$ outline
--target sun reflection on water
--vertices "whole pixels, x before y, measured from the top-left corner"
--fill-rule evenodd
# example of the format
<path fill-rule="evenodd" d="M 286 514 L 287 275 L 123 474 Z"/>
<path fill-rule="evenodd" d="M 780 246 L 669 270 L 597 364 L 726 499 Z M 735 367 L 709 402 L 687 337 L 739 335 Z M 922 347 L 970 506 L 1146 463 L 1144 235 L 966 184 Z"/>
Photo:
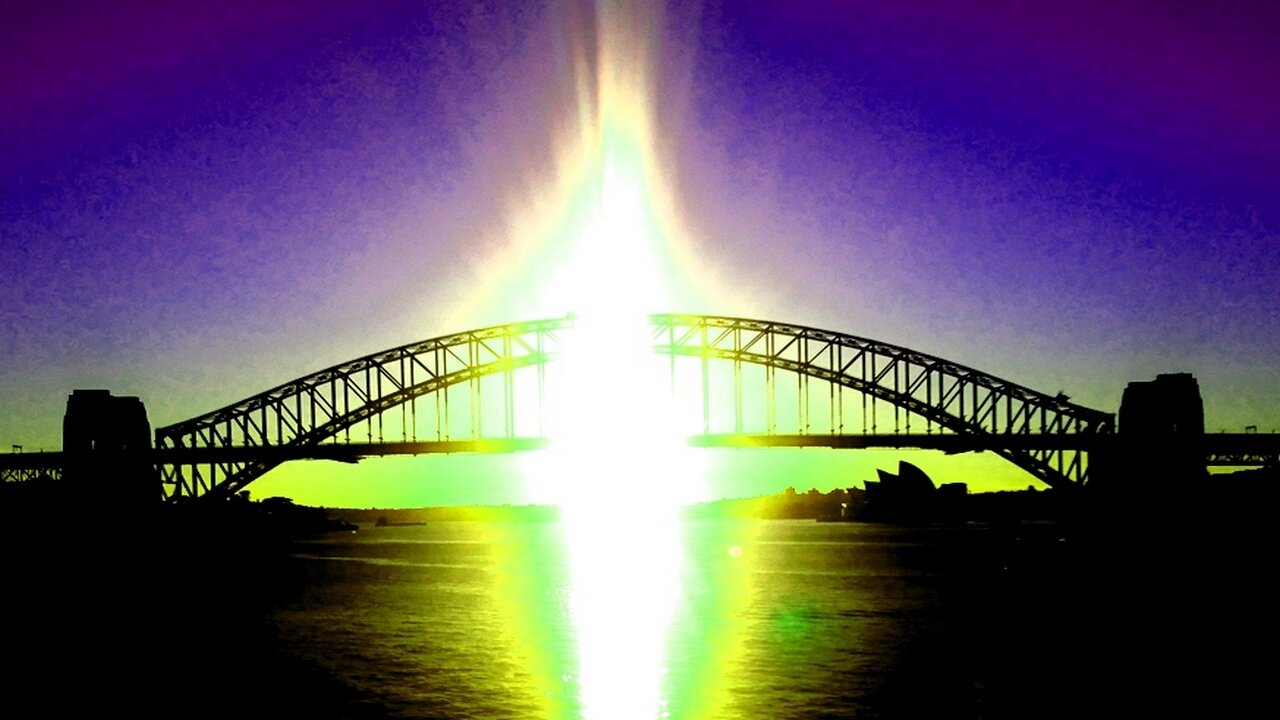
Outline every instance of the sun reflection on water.
<path fill-rule="evenodd" d="M 652 353 L 647 311 L 663 294 L 651 261 L 647 261 L 639 189 L 621 178 L 612 154 L 606 153 L 600 215 L 584 227 L 577 273 L 569 275 L 587 301 L 564 345 L 556 373 L 548 377 L 548 395 L 556 400 L 546 429 L 555 444 L 541 456 L 536 472 L 549 498 L 559 505 L 570 570 L 570 605 L 578 663 L 577 683 L 581 713 L 584 718 L 664 717 L 663 687 L 667 629 L 679 596 L 682 556 L 679 520 L 680 507 L 701 495 L 702 472 L 697 454 L 685 446 L 672 424 L 670 385 L 662 376 L 663 361 Z"/>

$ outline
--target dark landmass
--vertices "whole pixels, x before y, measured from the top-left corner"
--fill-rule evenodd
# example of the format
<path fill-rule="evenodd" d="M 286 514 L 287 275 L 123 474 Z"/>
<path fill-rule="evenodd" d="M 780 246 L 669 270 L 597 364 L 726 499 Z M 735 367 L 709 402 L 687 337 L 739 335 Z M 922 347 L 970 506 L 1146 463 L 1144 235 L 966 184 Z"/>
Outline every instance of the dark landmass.
<path fill-rule="evenodd" d="M 548 522 L 558 519 L 558 509 L 553 506 L 525 505 L 500 505 L 496 506 L 455 506 L 408 508 L 329 508 L 325 510 L 333 519 L 366 528 L 371 528 L 424 525 L 436 522 L 465 521 L 532 522 Z"/>
<path fill-rule="evenodd" d="M 814 489 L 799 493 L 793 486 L 773 495 L 718 500 L 690 505 L 681 512 L 687 519 L 804 519 L 822 521 L 853 521 L 910 524 L 941 522 L 975 522 L 998 526 L 1014 523 L 1091 523 L 1088 499 L 1077 494 L 1030 487 L 1024 490 L 969 493 L 962 483 L 936 485 L 915 467 L 903 462 L 898 473 L 880 472 L 880 480 L 864 482 L 862 487 L 839 488 L 824 492 Z M 548 522 L 559 519 L 558 507 L 541 505 L 501 505 L 404 508 L 331 508 L 320 510 L 339 522 L 365 527 L 392 527 L 455 521 Z M 1178 501 L 1186 501 L 1178 515 L 1188 519 L 1226 516 L 1269 502 L 1280 483 L 1280 473 L 1273 469 L 1256 469 L 1212 476 L 1198 491 L 1179 490 Z M 1166 501 L 1148 496 L 1140 502 L 1155 507 Z M 1148 514 L 1140 507 L 1125 511 L 1123 504 L 1119 513 Z"/>
<path fill-rule="evenodd" d="M 682 509 L 683 516 L 690 519 L 804 519 L 826 521 L 876 521 L 889 522 L 1034 520 L 1061 519 L 1061 497 L 1052 491 L 1026 491 L 967 494 L 963 485 L 954 483 L 938 488 L 920 471 L 906 462 L 901 467 L 907 469 L 902 475 L 917 484 L 913 491 L 895 492 L 898 476 L 882 472 L 879 484 L 889 490 L 869 499 L 875 492 L 856 487 L 835 489 L 824 493 L 814 488 L 802 493 L 789 486 L 783 493 L 755 497 L 727 499 L 694 504 Z M 557 520 L 560 511 L 554 506 L 528 505 L 502 505 L 498 506 L 458 506 L 399 509 L 389 508 L 331 508 L 326 511 L 336 519 L 363 527 L 390 527 L 452 521 L 546 522 Z"/>
<path fill-rule="evenodd" d="M 58 717 L 96 717 L 116 707 L 141 716 L 375 718 L 386 716 L 358 692 L 313 666 L 288 656 L 271 619 L 273 609 L 302 595 L 310 582 L 304 566 L 289 554 L 296 540 L 351 528 L 331 521 L 323 510 L 299 506 L 282 497 L 254 503 L 242 498 L 220 504 L 139 508 L 110 503 L 77 501 L 60 490 L 24 488 L 24 505 L 6 504 L 0 529 L 4 558 L 3 628 L 9 664 L 0 709 L 13 716 L 33 713 Z"/>
<path fill-rule="evenodd" d="M 207 521 L 216 524 L 226 523 L 232 527 L 254 526 L 260 528 L 262 532 L 271 532 L 293 539 L 331 532 L 351 532 L 357 530 L 357 525 L 332 516 L 327 509 L 295 504 L 291 498 L 273 497 L 258 501 L 249 501 L 245 494 L 211 511 Z"/>
<path fill-rule="evenodd" d="M 728 499 L 695 504 L 685 508 L 683 514 L 688 519 L 805 519 L 838 518 L 842 506 L 848 502 L 848 491 L 839 489 L 824 493 L 812 488 L 807 493 L 797 493 L 794 488 L 788 488 L 783 493 L 749 498 Z"/>

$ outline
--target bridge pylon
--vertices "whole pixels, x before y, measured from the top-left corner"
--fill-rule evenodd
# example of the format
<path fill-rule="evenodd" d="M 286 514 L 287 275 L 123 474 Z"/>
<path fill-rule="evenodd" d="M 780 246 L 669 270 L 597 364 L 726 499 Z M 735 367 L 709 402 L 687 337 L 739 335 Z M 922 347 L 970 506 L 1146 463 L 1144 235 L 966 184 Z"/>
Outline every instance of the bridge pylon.
<path fill-rule="evenodd" d="M 1207 478 L 1203 404 L 1197 380 L 1189 373 L 1159 374 L 1154 380 L 1129 382 L 1122 397 L 1116 442 L 1094 454 L 1092 490 L 1122 505 L 1146 503 L 1159 496 L 1185 493 Z"/>

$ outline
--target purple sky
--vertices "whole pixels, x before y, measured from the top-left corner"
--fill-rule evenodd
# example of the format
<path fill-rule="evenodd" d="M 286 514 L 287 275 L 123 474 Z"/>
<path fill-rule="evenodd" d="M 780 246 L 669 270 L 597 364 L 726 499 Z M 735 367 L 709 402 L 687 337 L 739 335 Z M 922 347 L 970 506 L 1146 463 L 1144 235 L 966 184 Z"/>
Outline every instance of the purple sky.
<path fill-rule="evenodd" d="M 656 93 L 662 155 L 700 266 L 691 270 L 737 291 L 682 310 L 761 316 L 875 337 L 947 357 L 1112 412 L 1127 381 L 1189 370 L 1201 380 L 1209 429 L 1280 428 L 1280 90 L 1280 9 L 1269 3 L 1140 2 L 1023 3 L 680 2 L 666 12 Z M 143 396 L 155 425 L 169 424 L 346 358 L 412 340 L 537 313 L 519 300 L 529 278 L 510 265 L 512 199 L 536 193 L 574 104 L 569 47 L 591 36 L 590 12 L 555 4 L 281 1 L 7 2 L 0 10 L 0 334 L 0 442 L 57 448 L 66 393 L 79 386 Z"/>

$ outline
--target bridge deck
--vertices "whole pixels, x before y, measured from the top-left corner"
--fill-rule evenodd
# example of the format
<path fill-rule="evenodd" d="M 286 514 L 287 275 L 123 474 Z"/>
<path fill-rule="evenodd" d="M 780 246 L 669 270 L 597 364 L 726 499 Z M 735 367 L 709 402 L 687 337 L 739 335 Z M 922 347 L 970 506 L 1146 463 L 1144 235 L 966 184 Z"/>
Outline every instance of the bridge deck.
<path fill-rule="evenodd" d="M 1071 449 L 1088 451 L 1111 447 L 1121 439 L 1116 435 L 1086 435 L 1034 434 L 1002 435 L 902 434 L 837 435 L 823 434 L 715 434 L 690 436 L 688 444 L 695 447 L 720 448 L 814 448 L 847 449 L 889 448 L 938 450 L 947 453 L 980 452 L 1001 449 Z M 152 459 L 157 465 L 219 462 L 284 461 L 310 459 L 355 462 L 367 457 L 463 453 L 508 453 L 544 449 L 552 444 L 548 439 L 532 437 L 369 443 L 327 443 L 309 446 L 244 446 L 189 448 L 162 448 L 151 451 Z M 1280 434 L 1210 434 L 1203 436 L 1206 464 L 1220 466 L 1244 466 L 1274 463 L 1280 456 Z M 61 468 L 64 463 L 64 452 L 36 452 L 0 454 L 0 472 Z"/>

